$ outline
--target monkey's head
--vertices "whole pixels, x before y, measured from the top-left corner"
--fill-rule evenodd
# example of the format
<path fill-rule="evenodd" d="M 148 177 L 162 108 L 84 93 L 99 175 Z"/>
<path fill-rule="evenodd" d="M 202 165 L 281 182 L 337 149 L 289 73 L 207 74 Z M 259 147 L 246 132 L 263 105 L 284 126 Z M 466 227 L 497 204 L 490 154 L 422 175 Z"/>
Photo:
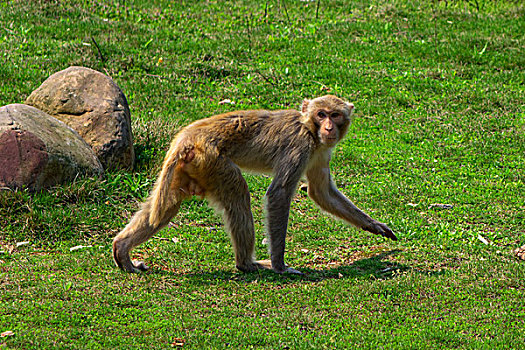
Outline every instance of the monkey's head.
<path fill-rule="evenodd" d="M 331 147 L 335 146 L 345 135 L 352 120 L 352 114 L 354 109 L 354 105 L 335 96 L 327 95 L 310 100 L 303 100 L 302 113 L 306 120 L 315 126 L 320 143 L 326 146 Z"/>

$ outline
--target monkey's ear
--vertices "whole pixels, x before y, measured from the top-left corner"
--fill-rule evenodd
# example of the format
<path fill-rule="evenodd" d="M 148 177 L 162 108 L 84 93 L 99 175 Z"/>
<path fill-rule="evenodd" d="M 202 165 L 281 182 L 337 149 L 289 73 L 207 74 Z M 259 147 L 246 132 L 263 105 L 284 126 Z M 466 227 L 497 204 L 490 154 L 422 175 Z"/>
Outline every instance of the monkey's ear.
<path fill-rule="evenodd" d="M 307 110 L 310 103 L 310 100 L 306 99 L 304 99 L 302 105 L 302 113 L 306 113 Z"/>

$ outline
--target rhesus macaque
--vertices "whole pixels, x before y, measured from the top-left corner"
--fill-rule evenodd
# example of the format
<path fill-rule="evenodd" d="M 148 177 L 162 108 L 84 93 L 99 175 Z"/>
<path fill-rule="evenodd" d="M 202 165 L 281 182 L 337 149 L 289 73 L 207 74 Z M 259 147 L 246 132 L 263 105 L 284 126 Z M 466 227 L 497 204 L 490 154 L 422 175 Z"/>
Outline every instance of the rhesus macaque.
<path fill-rule="evenodd" d="M 284 261 L 285 243 L 290 205 L 299 180 L 305 174 L 308 181 L 308 195 L 324 210 L 364 230 L 396 240 L 396 236 L 386 225 L 373 219 L 359 209 L 337 189 L 332 180 L 329 167 L 332 149 L 346 133 L 352 120 L 353 105 L 334 96 L 328 95 L 303 102 L 301 112 L 294 110 L 269 111 L 259 110 L 230 112 L 194 122 L 180 131 L 173 141 L 164 161 L 163 166 L 151 195 L 127 225 L 113 240 L 113 256 L 117 266 L 130 273 L 149 268 L 142 262 L 132 262 L 128 254 L 131 249 L 144 242 L 166 225 L 177 212 L 183 200 L 194 195 L 205 197 L 223 216 L 232 241 L 237 269 L 246 272 L 271 267 L 275 272 L 301 273 L 285 265 Z M 273 173 L 274 178 L 266 193 L 267 228 L 271 261 L 256 261 L 254 255 L 255 237 L 249 190 L 240 168 L 252 171 Z"/>
<path fill-rule="evenodd" d="M 518 248 L 514 250 L 514 252 L 517 258 L 522 259 L 520 260 L 525 260 L 525 245 L 523 246 Z"/>

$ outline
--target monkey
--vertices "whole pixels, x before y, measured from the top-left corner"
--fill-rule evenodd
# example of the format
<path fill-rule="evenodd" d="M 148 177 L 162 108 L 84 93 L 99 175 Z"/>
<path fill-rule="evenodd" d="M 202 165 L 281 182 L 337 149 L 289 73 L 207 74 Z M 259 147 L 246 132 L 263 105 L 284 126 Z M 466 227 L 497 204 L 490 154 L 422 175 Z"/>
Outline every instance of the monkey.
<path fill-rule="evenodd" d="M 517 248 L 514 251 L 514 253 L 518 259 L 525 260 L 525 244 L 524 246 Z"/>
<path fill-rule="evenodd" d="M 131 249 L 144 242 L 166 225 L 178 212 L 182 201 L 193 196 L 203 197 L 222 215 L 233 246 L 236 268 L 242 272 L 250 272 L 262 269 L 271 269 L 278 273 L 302 274 L 285 264 L 284 257 L 286 236 L 291 202 L 299 180 L 305 176 L 308 183 L 308 194 L 320 208 L 349 223 L 374 234 L 397 240 L 391 229 L 385 224 L 373 219 L 357 207 L 337 189 L 331 176 L 329 165 L 333 148 L 345 136 L 353 119 L 354 105 L 331 94 L 303 101 L 301 110 L 253 110 L 229 112 L 196 121 L 182 129 L 174 138 L 164 160 L 159 176 L 149 197 L 127 225 L 113 240 L 113 257 L 117 266 L 127 272 L 145 271 L 149 268 L 143 262 L 131 261 L 129 254 Z M 273 179 L 266 193 L 267 237 L 269 241 L 270 260 L 256 260 L 254 222 L 250 205 L 250 195 L 247 183 L 240 170 L 273 174 Z"/>

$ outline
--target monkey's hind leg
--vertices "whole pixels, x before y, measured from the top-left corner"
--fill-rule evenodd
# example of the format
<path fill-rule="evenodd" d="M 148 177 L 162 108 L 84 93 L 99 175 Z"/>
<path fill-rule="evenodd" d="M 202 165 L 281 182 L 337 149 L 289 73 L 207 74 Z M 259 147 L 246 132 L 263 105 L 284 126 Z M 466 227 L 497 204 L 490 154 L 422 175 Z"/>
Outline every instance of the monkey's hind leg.
<path fill-rule="evenodd" d="M 149 268 L 142 262 L 132 262 L 129 256 L 129 251 L 138 245 L 144 242 L 169 223 L 172 217 L 176 215 L 180 207 L 182 200 L 189 197 L 188 190 L 191 184 L 191 180 L 181 169 L 185 162 L 179 160 L 171 162 L 167 160 L 151 195 L 138 212 L 133 217 L 128 225 L 114 238 L 113 245 L 113 258 L 118 267 L 128 272 L 137 272 L 145 270 Z"/>
<path fill-rule="evenodd" d="M 215 190 L 211 191 L 207 196 L 213 206 L 214 206 L 222 212 L 226 227 L 229 232 L 235 255 L 236 265 L 237 269 L 243 272 L 250 272 L 265 268 L 257 263 L 254 258 L 255 244 L 255 236 L 254 225 L 250 202 L 250 196 L 247 183 L 243 177 L 240 170 L 234 163 L 229 160 L 225 160 L 218 168 L 213 170 L 214 174 L 221 174 L 215 180 Z"/>
<path fill-rule="evenodd" d="M 176 215 L 180 207 L 180 202 L 177 202 L 162 214 L 160 223 L 152 226 L 149 222 L 151 207 L 151 199 L 143 205 L 143 207 L 133 217 L 128 225 L 114 238 L 113 245 L 113 257 L 117 266 L 127 272 L 138 272 L 147 270 L 149 267 L 145 265 L 142 261 L 131 261 L 129 254 L 130 250 L 149 239 L 162 228 L 168 224 L 172 217 Z"/>

